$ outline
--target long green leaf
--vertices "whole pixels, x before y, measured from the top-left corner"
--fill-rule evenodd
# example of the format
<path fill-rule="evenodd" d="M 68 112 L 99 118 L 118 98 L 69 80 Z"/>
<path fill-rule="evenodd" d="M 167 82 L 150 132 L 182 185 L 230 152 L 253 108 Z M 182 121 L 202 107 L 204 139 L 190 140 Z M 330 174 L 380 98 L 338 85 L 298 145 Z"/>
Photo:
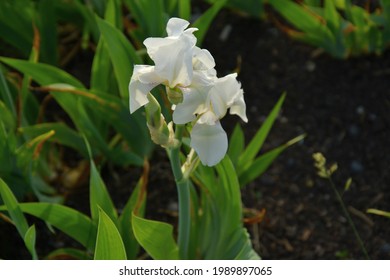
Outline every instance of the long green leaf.
<path fill-rule="evenodd" d="M 4 129 L 7 131 L 14 131 L 14 130 L 16 127 L 16 121 L 15 117 L 2 101 L 0 99 L 0 120 L 4 125 Z"/>
<path fill-rule="evenodd" d="M 237 172 L 239 176 L 249 166 L 250 166 L 252 162 L 260 150 L 271 128 L 279 113 L 281 107 L 284 101 L 286 94 L 283 94 L 278 101 L 265 121 L 261 127 L 250 142 L 239 159 L 239 163 L 237 167 Z"/>
<path fill-rule="evenodd" d="M 123 25 L 122 21 L 121 6 L 121 1 L 119 0 L 109 0 L 106 7 L 105 14 L 104 16 L 107 21 L 108 22 L 114 26 L 115 26 L 120 30 L 122 30 Z"/>
<path fill-rule="evenodd" d="M 32 23 L 33 3 L 30 1 L 24 0 L 16 1 L 8 0 L 0 1 L 0 37 L 6 42 L 21 52 L 21 53 L 26 59 L 30 52 L 32 43 L 33 33 Z"/>
<path fill-rule="evenodd" d="M 37 203 L 18 203 L 22 212 L 29 214 L 41 219 L 57 228 L 80 243 L 88 249 L 93 250 L 95 244 L 96 230 L 96 226 L 94 225 L 89 217 L 69 207 L 58 204 L 41 202 Z M 3 206 L 0 206 L 0 211 L 6 210 L 7 208 Z"/>
<path fill-rule="evenodd" d="M 173 228 L 171 225 L 161 222 L 144 219 L 137 216 L 133 213 L 132 217 L 132 221 L 133 231 L 135 236 L 137 240 L 145 250 L 153 259 L 160 260 L 174 260 L 179 259 L 179 252 L 178 247 L 173 237 Z"/>
<path fill-rule="evenodd" d="M 6 208 L 10 215 L 12 220 L 16 227 L 27 248 L 34 259 L 38 259 L 37 253 L 35 249 L 36 234 L 35 230 L 35 226 L 28 227 L 27 221 L 23 214 L 22 210 L 19 205 L 15 197 L 12 192 L 4 181 L 0 177 L 0 194 L 5 204 Z"/>
<path fill-rule="evenodd" d="M 95 163 L 91 159 L 90 180 L 90 207 L 92 219 L 97 222 L 99 218 L 99 208 L 101 208 L 112 220 L 116 222 L 117 218 L 117 212 L 105 185 L 96 168 Z"/>
<path fill-rule="evenodd" d="M 58 41 L 57 37 L 56 11 L 54 5 L 55 1 L 49 0 L 42 0 L 38 2 L 37 13 L 38 22 L 40 34 L 40 45 L 42 61 L 52 65 L 58 65 L 58 53 L 57 49 Z"/>
<path fill-rule="evenodd" d="M 103 39 L 101 38 L 99 41 L 93 61 L 91 73 L 91 89 L 100 91 L 105 92 L 109 92 L 110 86 L 110 81 L 112 77 L 112 66 L 108 52 Z"/>
<path fill-rule="evenodd" d="M 318 15 L 313 14 L 313 12 L 292 1 L 288 0 L 273 0 L 268 2 L 284 17 L 301 31 L 303 32 L 303 36 L 297 38 L 318 46 L 320 46 L 328 50 L 331 50 L 333 45 L 334 45 L 335 39 L 333 35 L 326 25 L 324 21 L 322 21 Z"/>
<path fill-rule="evenodd" d="M 32 225 L 27 231 L 24 237 L 24 241 L 26 245 L 27 248 L 35 261 L 38 259 L 38 256 L 35 249 L 36 237 L 36 232 L 35 225 Z"/>
<path fill-rule="evenodd" d="M 97 90 L 103 92 L 110 92 L 110 85 L 114 77 L 112 74 L 113 70 L 108 51 L 103 38 L 100 38 L 93 61 L 91 73 L 91 89 Z M 117 27 L 118 29 L 122 30 L 122 19 L 120 13 L 120 4 L 118 0 L 110 0 L 107 4 L 105 15 L 105 20 L 112 25 Z"/>
<path fill-rule="evenodd" d="M 127 260 L 126 251 L 120 234 L 114 223 L 110 218 L 104 211 L 103 209 L 99 208 L 99 219 L 94 258 L 96 260 Z"/>
<path fill-rule="evenodd" d="M 5 204 L 7 210 L 18 231 L 20 235 L 23 239 L 26 234 L 29 228 L 27 221 L 15 197 L 10 189 L 6 183 L 0 178 L 0 194 Z"/>
<path fill-rule="evenodd" d="M 272 163 L 285 149 L 294 144 L 300 141 L 304 138 L 304 134 L 289 141 L 285 144 L 274 149 L 266 153 L 255 159 L 251 165 L 239 176 L 240 186 L 244 186 L 251 182 L 265 172 Z"/>
<path fill-rule="evenodd" d="M 41 85 L 48 85 L 56 83 L 56 84 L 60 83 L 67 84 L 71 85 L 77 88 L 84 88 L 83 84 L 75 78 L 63 70 L 53 66 L 47 64 L 39 63 L 35 63 L 28 61 L 4 57 L 0 57 L 0 61 L 7 64 L 25 74 L 30 76 Z"/>
<path fill-rule="evenodd" d="M 140 30 L 134 34 L 138 41 L 141 42 L 148 37 L 160 37 L 164 35 L 165 29 L 165 25 L 168 19 L 166 14 L 164 10 L 163 0 L 146 1 L 130 0 L 123 0 L 131 12 L 139 26 L 140 26 Z"/>
<path fill-rule="evenodd" d="M 140 193 L 143 181 L 140 180 L 129 199 L 125 206 L 119 219 L 119 226 L 122 238 L 125 246 L 128 259 L 135 259 L 139 251 L 139 245 L 134 235 L 132 227 L 132 214 L 135 209 L 137 205 L 138 200 L 141 199 L 140 204 L 140 208 L 136 210 L 138 210 L 138 216 L 143 217 L 145 209 L 146 196 L 140 197 Z"/>
<path fill-rule="evenodd" d="M 121 97 L 125 100 L 128 100 L 129 95 L 128 88 L 128 83 L 132 74 L 134 64 L 141 64 L 142 62 L 140 58 L 137 54 L 134 48 L 121 31 L 116 28 L 107 22 L 99 18 L 96 18 L 98 25 L 107 47 L 114 69 L 114 70 L 118 83 Z"/>
<path fill-rule="evenodd" d="M 234 129 L 229 141 L 229 145 L 228 154 L 231 160 L 235 166 L 238 164 L 239 155 L 240 156 L 244 149 L 245 141 L 244 134 L 239 124 L 237 124 Z"/>
<path fill-rule="evenodd" d="M 210 25 L 215 17 L 223 6 L 226 4 L 226 0 L 219 0 L 211 7 L 201 16 L 194 22 L 193 27 L 195 27 L 199 29 L 198 31 L 194 33 L 197 38 L 197 45 L 201 45 Z"/>
<path fill-rule="evenodd" d="M 8 108 L 12 113 L 15 118 L 16 116 L 16 111 L 14 101 L 7 83 L 3 73 L 1 69 L 0 70 L 0 96 L 1 98 L 7 106 Z"/>
<path fill-rule="evenodd" d="M 190 20 L 191 12 L 191 1 L 189 0 L 180 0 L 179 2 L 178 0 L 179 10 L 179 17 L 186 20 Z"/>
<path fill-rule="evenodd" d="M 242 223 L 242 205 L 241 201 L 240 188 L 234 167 L 227 155 L 215 168 L 218 173 L 210 172 L 214 169 L 202 166 L 198 167 L 197 178 L 200 182 L 203 182 L 201 190 L 202 198 L 201 210 L 202 214 L 200 217 L 200 228 L 199 237 L 201 246 L 202 258 L 207 259 L 259 259 L 259 257 L 254 251 L 251 245 L 249 237 Z"/>

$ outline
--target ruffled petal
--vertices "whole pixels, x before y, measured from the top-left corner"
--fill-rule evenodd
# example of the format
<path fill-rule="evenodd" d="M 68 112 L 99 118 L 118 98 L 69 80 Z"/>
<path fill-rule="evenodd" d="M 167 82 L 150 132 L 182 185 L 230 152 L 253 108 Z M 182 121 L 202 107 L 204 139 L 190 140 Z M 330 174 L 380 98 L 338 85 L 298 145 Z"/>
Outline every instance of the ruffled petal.
<path fill-rule="evenodd" d="M 146 47 L 147 48 L 147 52 L 150 58 L 151 58 L 154 62 L 156 53 L 158 53 L 161 47 L 168 46 L 175 43 L 177 39 L 171 38 L 159 38 L 151 37 L 146 39 L 145 39 L 143 43 Z"/>
<path fill-rule="evenodd" d="M 240 83 L 236 80 L 237 74 L 231 74 L 221 78 L 215 78 L 215 84 L 210 90 L 209 96 L 212 109 L 216 115 L 220 118 L 224 117 L 227 112 L 227 109 L 232 106 L 242 91 Z"/>
<path fill-rule="evenodd" d="M 215 66 L 215 61 L 213 57 L 209 51 L 205 49 L 201 49 L 198 47 L 194 47 L 193 62 L 193 68 L 196 70 L 206 70 L 213 69 Z"/>
<path fill-rule="evenodd" d="M 183 19 L 174 17 L 169 19 L 166 29 L 168 36 L 173 36 L 177 37 L 180 36 L 189 25 L 191 23 Z"/>
<path fill-rule="evenodd" d="M 246 114 L 246 105 L 244 100 L 243 91 L 242 89 L 240 92 L 240 93 L 236 99 L 233 104 L 230 108 L 230 114 L 234 115 L 238 115 L 244 122 L 248 122 L 248 120 Z"/>
<path fill-rule="evenodd" d="M 193 72 L 192 67 L 192 52 L 191 48 L 186 40 L 182 40 L 169 38 L 148 38 L 144 43 L 147 47 L 149 56 L 152 58 L 155 63 L 155 70 L 157 75 L 164 79 L 169 87 L 173 88 L 178 85 L 184 86 L 188 86 L 191 82 Z"/>
<path fill-rule="evenodd" d="M 149 102 L 147 94 L 162 81 L 157 78 L 159 77 L 155 75 L 153 66 L 141 65 L 135 65 L 132 77 L 129 84 L 129 101 L 130 113 L 132 113 Z M 153 77 L 157 79 L 153 81 Z"/>
<path fill-rule="evenodd" d="M 193 128 L 191 132 L 191 141 L 190 145 L 197 153 L 200 159 L 203 164 L 209 166 L 213 166 L 220 162 L 224 157 L 227 151 L 228 145 L 228 141 L 226 133 L 219 122 L 214 125 L 201 124 L 196 123 Z"/>

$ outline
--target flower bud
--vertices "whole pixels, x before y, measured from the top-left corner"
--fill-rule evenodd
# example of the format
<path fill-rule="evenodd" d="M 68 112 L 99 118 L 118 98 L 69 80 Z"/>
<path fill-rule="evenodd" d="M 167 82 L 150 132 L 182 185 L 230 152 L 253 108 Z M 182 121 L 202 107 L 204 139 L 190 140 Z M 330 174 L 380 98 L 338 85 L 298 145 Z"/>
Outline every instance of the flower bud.
<path fill-rule="evenodd" d="M 167 125 L 164 117 L 161 113 L 161 109 L 160 105 L 153 95 L 149 93 L 147 97 L 149 101 L 145 107 L 147 123 L 148 128 L 151 135 L 151 138 L 153 142 L 166 148 L 171 147 L 178 145 L 178 140 L 174 138 L 174 133 L 173 128 L 171 123 Z"/>

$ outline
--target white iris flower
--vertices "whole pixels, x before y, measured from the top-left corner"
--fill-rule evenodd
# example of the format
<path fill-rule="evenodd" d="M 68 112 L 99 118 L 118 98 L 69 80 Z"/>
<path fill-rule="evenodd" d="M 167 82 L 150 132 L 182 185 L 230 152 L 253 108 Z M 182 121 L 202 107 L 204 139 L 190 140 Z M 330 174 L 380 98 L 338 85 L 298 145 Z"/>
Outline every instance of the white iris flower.
<path fill-rule="evenodd" d="M 161 38 L 148 38 L 144 41 L 148 54 L 155 63 L 155 66 L 143 65 L 135 65 L 132 78 L 129 85 L 130 99 L 130 112 L 132 113 L 141 107 L 148 103 L 147 94 L 155 87 L 161 83 L 171 88 L 179 86 L 187 86 L 191 83 L 193 74 L 193 68 L 192 64 L 193 56 L 193 49 L 196 43 L 196 38 L 192 33 L 198 29 L 192 28 L 186 29 L 190 23 L 180 18 L 171 18 L 168 22 L 166 30 L 169 37 Z"/>
<path fill-rule="evenodd" d="M 190 146 L 196 151 L 203 165 L 214 166 L 225 156 L 228 146 L 228 141 L 226 133 L 222 127 L 220 121 L 227 113 L 238 115 L 243 121 L 247 122 L 246 107 L 241 86 L 237 79 L 237 74 L 231 74 L 221 78 L 217 77 L 214 58 L 207 50 L 196 47 L 196 39 L 192 33 L 197 30 L 193 28 L 186 29 L 190 23 L 181 19 L 173 18 L 168 21 L 167 29 L 168 37 L 164 38 L 149 38 L 144 41 L 149 55 L 155 62 L 155 66 L 141 65 L 135 65 L 133 75 L 129 84 L 130 98 L 130 112 L 132 113 L 140 107 L 148 103 L 147 93 L 159 83 L 182 93 L 182 102 L 172 106 L 174 123 L 183 125 L 189 123 L 193 123 Z"/>

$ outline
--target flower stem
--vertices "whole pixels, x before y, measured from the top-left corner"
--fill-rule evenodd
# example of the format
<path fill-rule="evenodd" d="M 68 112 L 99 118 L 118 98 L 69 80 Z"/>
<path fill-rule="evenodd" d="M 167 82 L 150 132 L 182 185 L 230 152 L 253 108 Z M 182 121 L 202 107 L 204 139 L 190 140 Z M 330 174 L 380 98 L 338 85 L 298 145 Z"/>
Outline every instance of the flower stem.
<path fill-rule="evenodd" d="M 191 220 L 190 209 L 190 198 L 189 183 L 187 178 L 184 178 L 181 168 L 180 153 L 180 145 L 176 146 L 178 147 L 170 148 L 168 151 L 170 158 L 171 165 L 177 188 L 178 194 L 179 215 L 178 228 L 178 238 L 179 254 L 181 259 L 188 259 L 188 254 L 189 240 Z M 176 125 L 175 138 L 181 143 L 182 136 L 184 127 L 183 125 Z"/>

